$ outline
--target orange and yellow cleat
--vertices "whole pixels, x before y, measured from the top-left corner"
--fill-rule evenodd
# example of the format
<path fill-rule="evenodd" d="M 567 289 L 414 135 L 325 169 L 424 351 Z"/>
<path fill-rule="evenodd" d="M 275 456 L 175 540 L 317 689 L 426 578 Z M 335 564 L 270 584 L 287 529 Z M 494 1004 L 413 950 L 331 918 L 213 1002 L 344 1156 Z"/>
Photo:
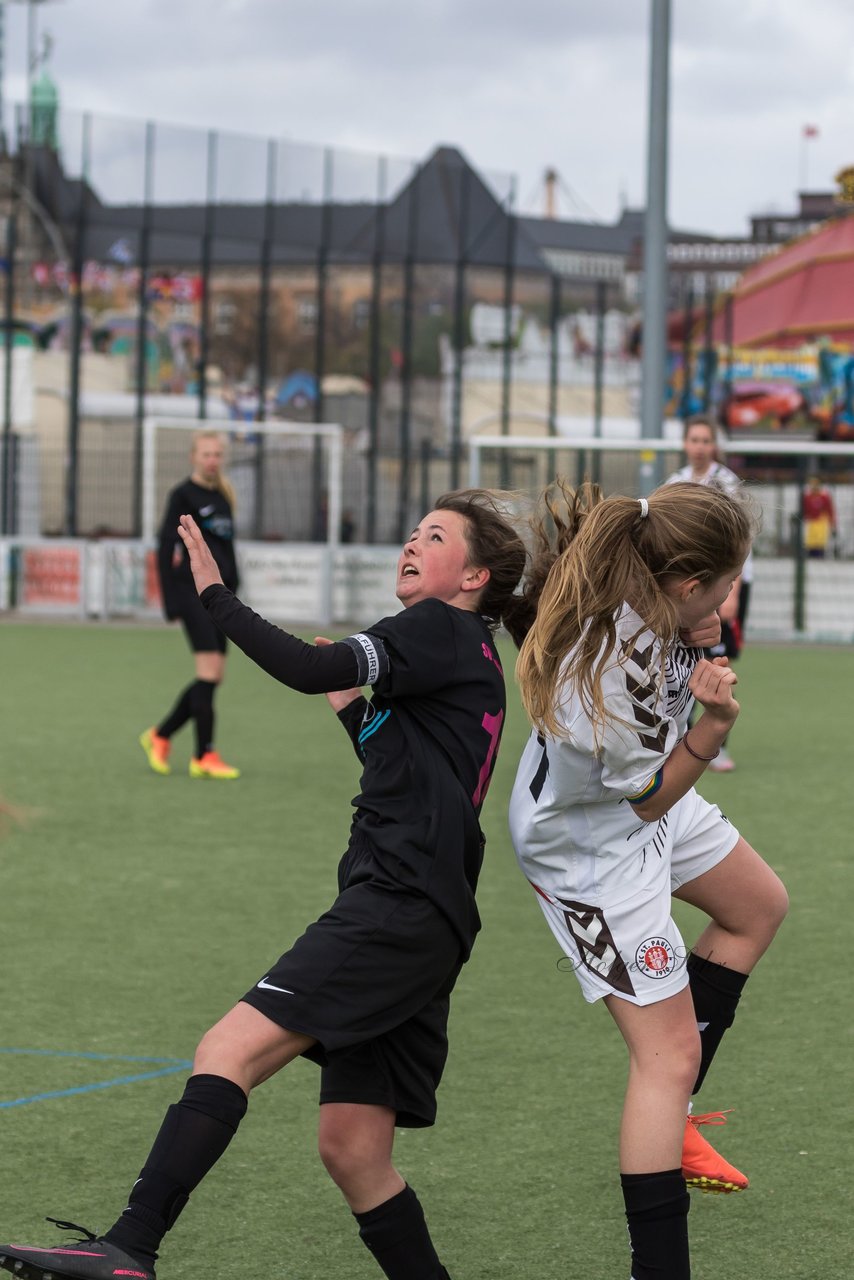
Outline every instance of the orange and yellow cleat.
<path fill-rule="evenodd" d="M 139 741 L 145 753 L 152 770 L 158 774 L 167 775 L 171 773 L 171 767 L 168 761 L 171 745 L 170 739 L 157 735 L 154 728 L 149 728 L 140 735 Z"/>
<path fill-rule="evenodd" d="M 189 773 L 191 778 L 211 778 L 227 780 L 239 778 L 240 770 L 223 761 L 218 753 L 214 751 L 208 751 L 200 758 L 191 758 L 189 766 Z"/>
<path fill-rule="evenodd" d="M 705 1192 L 725 1194 L 745 1190 L 749 1184 L 748 1178 L 722 1157 L 698 1130 L 701 1125 L 724 1125 L 728 1112 L 715 1112 L 702 1115 L 688 1115 L 683 1144 L 682 1169 L 687 1185 Z"/>

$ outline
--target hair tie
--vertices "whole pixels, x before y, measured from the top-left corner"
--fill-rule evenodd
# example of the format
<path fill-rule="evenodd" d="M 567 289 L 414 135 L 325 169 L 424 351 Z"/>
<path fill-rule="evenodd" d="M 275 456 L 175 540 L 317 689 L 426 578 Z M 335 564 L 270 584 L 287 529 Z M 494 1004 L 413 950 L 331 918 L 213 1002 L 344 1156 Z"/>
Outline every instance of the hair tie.
<path fill-rule="evenodd" d="M 641 497 L 637 500 L 640 506 L 640 518 L 643 519 L 647 517 L 649 512 L 649 504 L 646 498 Z"/>

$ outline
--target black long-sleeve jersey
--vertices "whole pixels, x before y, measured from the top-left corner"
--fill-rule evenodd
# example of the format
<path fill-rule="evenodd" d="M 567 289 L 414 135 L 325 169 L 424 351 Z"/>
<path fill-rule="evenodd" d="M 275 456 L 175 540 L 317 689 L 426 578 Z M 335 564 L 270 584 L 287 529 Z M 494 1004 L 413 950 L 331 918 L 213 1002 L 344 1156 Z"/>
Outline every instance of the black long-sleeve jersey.
<path fill-rule="evenodd" d="M 455 608 L 435 599 L 423 601 L 331 646 L 308 645 L 255 614 L 222 585 L 207 588 L 200 598 L 219 628 L 265 671 L 293 689 L 315 693 L 372 685 L 372 699 L 359 698 L 339 715 L 363 764 L 360 793 L 354 799 L 353 831 L 367 835 L 385 874 L 395 885 L 427 896 L 452 923 L 467 956 L 480 925 L 474 897 L 484 850 L 479 815 L 494 767 L 506 711 L 505 684 L 490 632 L 479 614 Z"/>
<path fill-rule="evenodd" d="M 192 515 L 215 559 L 225 584 L 232 590 L 236 590 L 239 582 L 234 543 L 234 529 L 232 508 L 226 496 L 218 490 L 205 487 L 188 478 L 171 490 L 160 530 L 158 548 L 158 567 L 164 610 L 168 618 L 175 617 L 181 612 L 181 595 L 189 589 L 195 597 L 195 589 L 185 548 L 177 533 L 179 517 L 184 514 Z"/>

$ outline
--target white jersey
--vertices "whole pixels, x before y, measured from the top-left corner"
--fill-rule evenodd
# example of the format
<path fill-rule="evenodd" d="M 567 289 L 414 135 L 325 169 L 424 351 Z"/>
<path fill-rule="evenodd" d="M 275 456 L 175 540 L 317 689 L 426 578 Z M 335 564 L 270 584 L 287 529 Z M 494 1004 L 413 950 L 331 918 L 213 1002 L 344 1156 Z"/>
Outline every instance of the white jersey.
<path fill-rule="evenodd" d="M 695 483 L 705 486 L 718 488 L 732 497 L 742 489 L 742 483 L 735 472 L 715 460 L 703 477 L 696 478 L 690 465 L 686 465 L 674 473 L 665 481 L 667 485 L 680 482 Z M 750 583 L 753 579 L 753 555 L 751 550 L 746 558 L 741 575 L 743 582 Z"/>
<path fill-rule="evenodd" d="M 684 943 L 669 913 L 672 889 L 718 864 L 739 837 L 718 811 L 692 789 L 657 821 L 643 821 L 631 804 L 656 793 L 664 763 L 685 731 L 693 699 L 687 684 L 702 651 L 673 642 L 663 660 L 663 643 L 626 604 L 617 617 L 617 644 L 601 677 L 608 719 L 597 740 L 587 707 L 576 690 L 565 686 L 558 714 L 560 735 L 547 738 L 533 732 L 523 752 L 510 802 L 510 830 L 520 867 L 534 888 L 551 930 L 572 963 L 588 1001 L 614 993 L 639 1004 L 665 998 L 686 984 Z"/>
<path fill-rule="evenodd" d="M 687 684 L 702 651 L 673 643 L 662 667 L 662 643 L 626 604 L 617 619 L 617 644 L 601 679 L 608 718 L 597 745 L 588 709 L 576 690 L 565 689 L 559 711 L 560 737 L 547 739 L 533 732 L 522 756 L 511 800 L 510 826 L 522 870 L 541 888 L 561 890 L 566 853 L 598 854 L 604 837 L 623 848 L 626 842 L 640 850 L 650 835 L 650 825 L 640 820 L 629 802 L 653 793 L 662 765 L 686 729 L 693 698 Z"/>

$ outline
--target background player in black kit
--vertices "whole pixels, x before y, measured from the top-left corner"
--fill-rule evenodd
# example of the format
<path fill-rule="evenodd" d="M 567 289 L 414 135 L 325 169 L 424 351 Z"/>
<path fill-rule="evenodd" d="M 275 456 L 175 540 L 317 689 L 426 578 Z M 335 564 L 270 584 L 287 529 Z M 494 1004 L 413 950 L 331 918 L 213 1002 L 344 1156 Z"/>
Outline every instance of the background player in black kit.
<path fill-rule="evenodd" d="M 55 1250 L 0 1244 L 0 1265 L 25 1277 L 64 1276 L 99 1280 L 120 1275 L 152 1280 L 158 1247 L 193 1190 L 225 1150 L 245 1112 L 249 1091 L 301 1054 L 322 1064 L 319 1155 L 357 1219 L 360 1236 L 389 1280 L 441 1280 L 448 1276 L 434 1249 L 419 1201 L 391 1163 L 395 1125 L 428 1126 L 436 1116 L 435 1095 L 447 1054 L 449 996 L 479 928 L 475 891 L 484 848 L 478 817 L 496 758 L 505 712 L 505 684 L 491 633 L 501 619 L 513 627 L 524 602 L 513 593 L 526 565 L 525 546 L 490 495 L 476 491 L 444 496 L 413 532 L 400 555 L 396 590 L 404 611 L 338 643 L 310 646 L 258 617 L 226 588 L 195 521 L 183 515 L 180 527 L 204 606 L 223 631 L 273 677 L 303 692 L 344 691 L 336 701 L 364 767 L 348 848 L 339 866 L 339 897 L 202 1040 L 182 1100 L 169 1110 L 124 1212 L 104 1236 Z M 374 689 L 370 703 L 355 691 L 366 684 Z M 254 1261 L 246 1254 L 234 1263 L 242 1271 Z"/>
<path fill-rule="evenodd" d="M 170 492 L 160 531 L 158 549 L 158 569 L 164 612 L 168 620 L 180 620 L 194 655 L 196 678 L 181 693 L 169 714 L 157 726 L 145 730 L 139 739 L 152 769 L 159 774 L 171 773 L 169 758 L 172 736 L 192 718 L 195 728 L 196 749 L 189 766 L 190 777 L 228 779 L 239 777 L 239 770 L 224 762 L 214 748 L 214 693 L 224 674 L 227 639 L 199 602 L 186 553 L 177 535 L 179 516 L 191 513 L 219 569 L 224 584 L 233 591 L 239 586 L 234 544 L 233 489 L 221 470 L 226 446 L 219 432 L 204 431 L 194 434 L 191 455 L 191 475 Z"/>

